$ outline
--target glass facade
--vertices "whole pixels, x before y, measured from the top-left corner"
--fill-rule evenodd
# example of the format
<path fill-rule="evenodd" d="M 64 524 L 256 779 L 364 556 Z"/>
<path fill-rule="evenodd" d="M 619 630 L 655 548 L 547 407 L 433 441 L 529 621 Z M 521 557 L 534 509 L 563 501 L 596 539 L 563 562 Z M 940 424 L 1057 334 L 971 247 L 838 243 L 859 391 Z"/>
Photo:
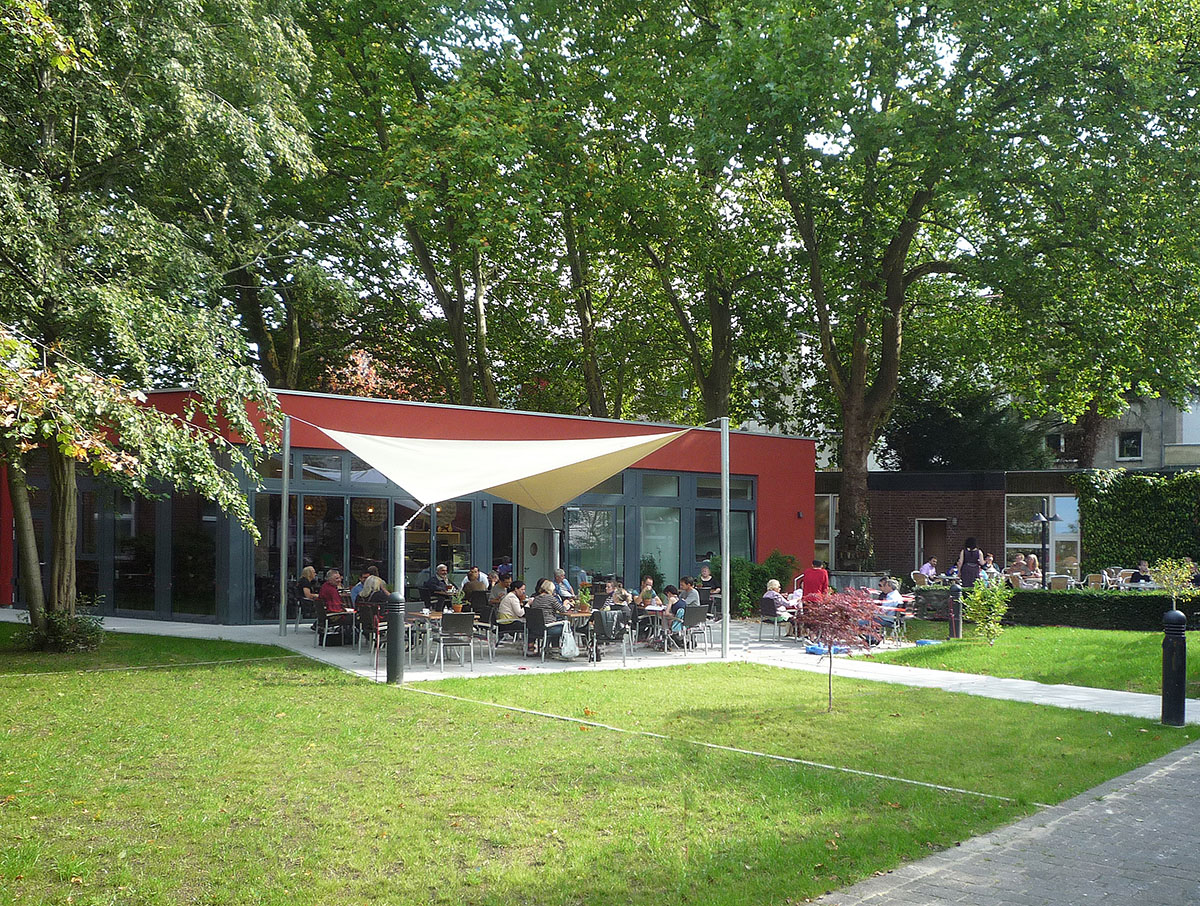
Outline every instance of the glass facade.
<path fill-rule="evenodd" d="M 158 535 L 156 520 L 156 501 L 144 498 L 131 498 L 119 493 L 116 497 L 114 569 L 114 606 L 117 610 L 154 611 L 156 607 L 155 591 L 156 569 L 156 543 Z"/>
<path fill-rule="evenodd" d="M 564 520 L 569 578 L 574 583 L 579 581 L 581 572 L 590 578 L 620 576 L 624 575 L 624 506 L 581 506 L 566 508 Z"/>
<path fill-rule="evenodd" d="M 384 498 L 365 498 L 355 497 L 350 500 L 349 556 L 347 577 L 355 581 L 371 566 L 376 567 L 381 577 L 388 581 L 390 562 L 388 529 L 389 501 Z"/>
<path fill-rule="evenodd" d="M 680 510 L 676 507 L 664 507 L 642 506 L 640 510 L 640 550 L 642 559 L 652 557 L 659 570 L 670 583 L 677 583 L 681 573 L 680 550 Z"/>
<path fill-rule="evenodd" d="M 834 564 L 835 552 L 837 495 L 820 494 L 815 496 L 814 525 L 814 558 L 821 560 L 828 564 Z"/>
<path fill-rule="evenodd" d="M 1005 565 L 1009 565 L 1018 554 L 1036 554 L 1040 561 L 1042 557 L 1042 523 L 1035 521 L 1035 516 L 1040 513 L 1050 517 L 1057 516 L 1060 520 L 1050 522 L 1047 531 L 1048 554 L 1049 562 L 1041 564 L 1044 575 L 1063 574 L 1079 579 L 1080 545 L 1081 538 L 1077 500 L 1074 496 L 1006 495 Z"/>
<path fill-rule="evenodd" d="M 255 523 L 260 537 L 254 546 L 253 561 L 254 602 L 253 607 L 253 618 L 257 620 L 277 620 L 279 615 L 280 584 L 279 575 L 281 535 L 281 494 L 258 493 L 255 498 Z M 288 545 L 288 561 L 294 572 L 297 561 L 297 497 L 289 494 Z"/>
<path fill-rule="evenodd" d="M 173 495 L 171 502 L 171 569 L 172 585 L 171 604 L 174 614 L 184 614 L 216 616 L 216 527 L 217 519 L 215 505 L 196 494 Z"/>
<path fill-rule="evenodd" d="M 706 510 L 696 509 L 695 514 L 695 525 L 694 540 L 696 565 L 710 560 L 719 554 L 721 547 L 720 522 L 720 510 Z M 732 556 L 751 560 L 752 545 L 751 540 L 751 512 L 731 510 L 730 517 L 730 544 Z"/>

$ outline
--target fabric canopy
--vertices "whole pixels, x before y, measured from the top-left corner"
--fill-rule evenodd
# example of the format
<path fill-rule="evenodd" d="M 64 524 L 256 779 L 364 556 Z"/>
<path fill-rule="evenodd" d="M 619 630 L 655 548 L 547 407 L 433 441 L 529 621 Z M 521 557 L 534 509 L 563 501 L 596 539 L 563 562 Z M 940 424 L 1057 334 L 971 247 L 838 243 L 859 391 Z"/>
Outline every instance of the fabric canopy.
<path fill-rule="evenodd" d="M 554 510 L 686 433 L 687 429 L 665 433 L 582 439 L 520 441 L 425 439 L 350 433 L 320 428 L 330 438 L 368 463 L 412 495 L 419 503 L 427 505 L 482 490 L 544 514 Z"/>

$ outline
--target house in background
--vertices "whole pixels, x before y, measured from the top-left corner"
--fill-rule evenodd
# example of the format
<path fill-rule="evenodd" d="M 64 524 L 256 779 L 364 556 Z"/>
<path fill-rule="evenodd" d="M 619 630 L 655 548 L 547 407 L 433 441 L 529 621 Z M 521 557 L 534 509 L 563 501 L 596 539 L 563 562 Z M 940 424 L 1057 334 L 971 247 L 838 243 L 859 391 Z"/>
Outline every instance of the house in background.
<path fill-rule="evenodd" d="M 1200 400 L 1188 408 L 1180 408 L 1164 398 L 1135 400 L 1122 416 L 1101 422 L 1092 468 L 1155 469 L 1200 466 Z M 1073 469 L 1079 466 L 1080 428 L 1076 425 L 1065 424 L 1045 434 L 1047 446 L 1054 455 L 1057 468 Z"/>

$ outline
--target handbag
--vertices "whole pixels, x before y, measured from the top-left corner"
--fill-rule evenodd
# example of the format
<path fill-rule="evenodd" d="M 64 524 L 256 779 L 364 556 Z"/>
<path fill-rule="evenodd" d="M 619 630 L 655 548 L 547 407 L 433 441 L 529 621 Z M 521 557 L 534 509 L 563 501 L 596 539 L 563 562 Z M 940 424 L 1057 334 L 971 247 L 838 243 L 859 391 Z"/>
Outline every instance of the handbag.
<path fill-rule="evenodd" d="M 580 651 L 573 632 L 570 626 L 566 625 L 563 630 L 560 647 L 560 653 L 563 658 L 574 658 L 578 656 Z"/>

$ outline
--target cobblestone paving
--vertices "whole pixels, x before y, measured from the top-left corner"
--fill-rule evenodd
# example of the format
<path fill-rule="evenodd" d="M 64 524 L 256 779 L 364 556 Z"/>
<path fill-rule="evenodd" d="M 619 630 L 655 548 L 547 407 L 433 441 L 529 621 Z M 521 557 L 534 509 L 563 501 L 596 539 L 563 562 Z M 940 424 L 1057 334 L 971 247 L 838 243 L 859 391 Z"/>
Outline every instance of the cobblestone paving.
<path fill-rule="evenodd" d="M 1200 741 L 1074 798 L 1000 830 L 972 839 L 955 848 L 815 900 L 824 906 L 930 906 L 952 903 L 974 906 L 1070 906 L 1105 904 L 1128 906 L 1195 906 L 1200 903 Z"/>

